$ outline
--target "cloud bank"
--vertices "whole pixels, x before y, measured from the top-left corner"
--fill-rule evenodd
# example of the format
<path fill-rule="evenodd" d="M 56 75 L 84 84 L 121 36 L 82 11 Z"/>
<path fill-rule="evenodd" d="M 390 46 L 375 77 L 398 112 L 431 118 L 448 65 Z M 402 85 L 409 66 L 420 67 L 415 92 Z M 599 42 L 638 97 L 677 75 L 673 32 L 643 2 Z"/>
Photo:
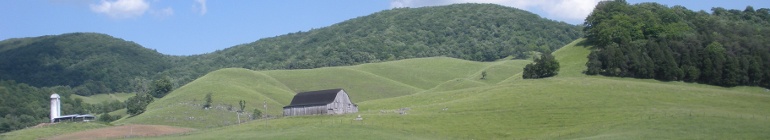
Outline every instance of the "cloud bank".
<path fill-rule="evenodd" d="M 546 15 L 541 15 L 556 20 L 561 20 L 573 23 L 582 21 L 594 8 L 600 0 L 391 0 L 390 4 L 391 8 L 406 7 L 414 7 L 433 6 L 446 5 L 460 3 L 489 3 L 502 5 L 531 11 L 536 10 L 542 10 Z"/>
<path fill-rule="evenodd" d="M 148 10 L 150 6 L 146 1 L 142 0 L 117 0 L 113 1 L 103 0 L 98 4 L 91 4 L 90 7 L 91 10 L 97 13 L 104 14 L 112 18 L 116 18 L 120 19 L 125 18 L 131 18 L 138 17 L 144 14 Z"/>

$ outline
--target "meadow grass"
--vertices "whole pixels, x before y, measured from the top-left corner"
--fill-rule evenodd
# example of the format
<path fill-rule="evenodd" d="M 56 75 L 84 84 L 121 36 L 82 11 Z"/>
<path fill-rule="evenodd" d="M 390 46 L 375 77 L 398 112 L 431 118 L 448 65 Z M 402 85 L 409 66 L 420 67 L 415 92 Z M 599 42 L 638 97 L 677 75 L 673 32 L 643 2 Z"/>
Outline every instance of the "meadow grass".
<path fill-rule="evenodd" d="M 183 135 L 160 137 L 160 139 L 258 138 L 275 139 L 317 138 L 324 139 L 672 139 L 700 138 L 705 139 L 761 139 L 770 137 L 770 122 L 768 109 L 770 98 L 767 93 L 755 93 L 717 87 L 707 87 L 680 85 L 598 77 L 588 78 L 556 78 L 527 81 L 509 84 L 439 92 L 428 92 L 392 98 L 375 100 L 359 103 L 361 112 L 348 115 L 288 117 L 275 119 L 254 121 L 239 125 L 211 129 Z M 400 115 L 395 111 L 404 108 L 409 108 L 406 115 Z M 364 121 L 353 121 L 356 115 L 362 115 Z"/>
<path fill-rule="evenodd" d="M 0 139 L 9 140 L 27 140 L 40 139 L 58 135 L 76 132 L 84 130 L 100 128 L 109 126 L 104 124 L 95 122 L 67 122 L 63 123 L 58 123 L 54 125 L 43 126 L 36 128 L 29 128 L 0 134 Z"/>
<path fill-rule="evenodd" d="M 560 74 L 554 77 L 539 79 L 521 79 L 521 69 L 531 60 L 504 60 L 492 62 L 475 62 L 443 57 L 414 59 L 352 66 L 297 70 L 253 71 L 235 68 L 218 70 L 198 79 L 151 104 L 145 114 L 120 120 L 115 123 L 155 124 L 202 128 L 188 133 L 149 138 L 154 139 L 770 139 L 770 92 L 758 87 L 739 87 L 729 88 L 682 82 L 663 82 L 655 80 L 582 75 L 589 51 L 587 46 L 578 46 L 580 39 L 553 53 L 561 65 Z M 346 89 L 359 107 L 360 112 L 354 114 L 287 117 L 278 117 L 236 123 L 236 112 L 226 109 L 226 104 L 237 105 L 237 100 L 246 100 L 248 105 L 246 111 L 261 107 L 262 101 L 267 101 L 270 107 L 266 112 L 272 115 L 281 114 L 281 107 L 287 105 L 296 92 L 342 87 Z M 204 110 L 200 106 L 206 93 L 214 93 L 215 108 Z M 482 71 L 488 71 L 487 79 L 479 79 Z M 353 121 L 359 115 L 363 116 L 363 121 Z"/>

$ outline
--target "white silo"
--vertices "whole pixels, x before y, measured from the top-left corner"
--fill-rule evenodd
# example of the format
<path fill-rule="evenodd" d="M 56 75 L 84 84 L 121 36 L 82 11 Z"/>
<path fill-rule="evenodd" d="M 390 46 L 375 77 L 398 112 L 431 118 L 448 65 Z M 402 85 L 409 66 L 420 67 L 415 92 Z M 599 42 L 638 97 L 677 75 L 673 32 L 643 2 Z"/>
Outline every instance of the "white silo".
<path fill-rule="evenodd" d="M 51 100 L 50 115 L 51 123 L 53 123 L 57 117 L 61 116 L 61 112 L 60 97 L 58 94 L 55 93 L 50 96 Z"/>

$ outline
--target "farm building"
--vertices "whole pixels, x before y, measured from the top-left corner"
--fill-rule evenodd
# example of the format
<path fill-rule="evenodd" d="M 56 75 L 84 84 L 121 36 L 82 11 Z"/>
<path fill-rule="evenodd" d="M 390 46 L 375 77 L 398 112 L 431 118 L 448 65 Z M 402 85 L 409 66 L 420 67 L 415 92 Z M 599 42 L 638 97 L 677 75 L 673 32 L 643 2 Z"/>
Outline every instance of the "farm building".
<path fill-rule="evenodd" d="M 61 103 L 60 98 L 61 98 L 58 94 L 54 93 L 50 96 L 51 101 L 50 102 L 50 119 L 51 123 L 53 123 L 65 121 L 72 121 L 81 122 L 79 121 L 87 122 L 93 120 L 94 120 L 95 116 L 88 114 L 83 115 L 79 114 L 67 115 L 62 116 L 61 113 Z"/>
<path fill-rule="evenodd" d="M 66 121 L 75 122 L 87 122 L 91 121 L 95 119 L 95 116 L 88 114 L 83 115 L 79 114 L 75 114 L 71 115 L 67 115 L 56 117 L 53 122 L 62 122 Z"/>
<path fill-rule="evenodd" d="M 354 113 L 358 112 L 358 106 L 351 101 L 347 93 L 342 89 L 330 89 L 328 90 L 324 90 L 304 92 L 296 94 L 289 105 L 284 107 L 283 116 L 317 115 L 315 114 L 339 114 Z"/>

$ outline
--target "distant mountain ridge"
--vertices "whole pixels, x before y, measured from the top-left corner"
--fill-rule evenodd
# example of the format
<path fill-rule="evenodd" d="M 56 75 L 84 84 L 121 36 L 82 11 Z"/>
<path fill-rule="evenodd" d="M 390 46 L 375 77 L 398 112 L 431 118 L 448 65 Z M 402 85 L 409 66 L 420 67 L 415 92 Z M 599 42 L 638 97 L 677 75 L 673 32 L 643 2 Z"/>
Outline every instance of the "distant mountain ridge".
<path fill-rule="evenodd" d="M 349 65 L 414 58 L 442 56 L 478 61 L 492 61 L 511 56 L 515 58 L 527 58 L 527 52 L 534 51 L 546 52 L 555 50 L 582 36 L 581 27 L 543 18 L 533 13 L 509 7 L 491 4 L 453 4 L 455 5 L 415 8 L 401 8 L 386 10 L 369 15 L 352 19 L 327 27 L 262 39 L 251 43 L 239 45 L 208 54 L 193 56 L 183 60 L 185 65 L 173 68 L 169 73 L 174 74 L 189 73 L 194 75 L 178 75 L 181 81 L 190 81 L 208 72 L 223 68 L 236 67 L 259 70 L 266 69 L 300 69 Z"/>
<path fill-rule="evenodd" d="M 122 91 L 126 92 L 132 90 L 130 81 L 138 77 L 150 77 L 173 66 L 166 56 L 156 51 L 145 48 L 133 42 L 127 41 L 104 34 L 94 33 L 67 33 L 67 34 L 25 38 L 11 39 L 0 42 L 0 80 L 12 80 L 38 87 L 63 86 L 82 87 L 77 89 L 80 94 L 103 93 Z"/>
<path fill-rule="evenodd" d="M 300 69 L 347 65 L 415 58 L 442 56 L 478 61 L 492 61 L 511 56 L 515 58 L 527 58 L 527 52 L 536 51 L 546 52 L 557 49 L 582 35 L 580 27 L 543 18 L 535 14 L 514 8 L 490 4 L 457 4 L 453 5 L 418 8 L 400 8 L 378 12 L 370 15 L 352 19 L 327 27 L 268 38 L 210 53 L 190 56 L 171 56 L 162 54 L 129 41 L 98 33 L 72 33 L 35 37 L 11 39 L 0 41 L 0 80 L 12 80 L 38 87 L 59 86 L 72 86 L 77 94 L 85 95 L 114 92 L 130 92 L 146 90 L 148 83 L 159 76 L 170 76 L 177 85 L 183 85 L 209 72 L 220 69 L 234 67 L 253 69 Z"/>

